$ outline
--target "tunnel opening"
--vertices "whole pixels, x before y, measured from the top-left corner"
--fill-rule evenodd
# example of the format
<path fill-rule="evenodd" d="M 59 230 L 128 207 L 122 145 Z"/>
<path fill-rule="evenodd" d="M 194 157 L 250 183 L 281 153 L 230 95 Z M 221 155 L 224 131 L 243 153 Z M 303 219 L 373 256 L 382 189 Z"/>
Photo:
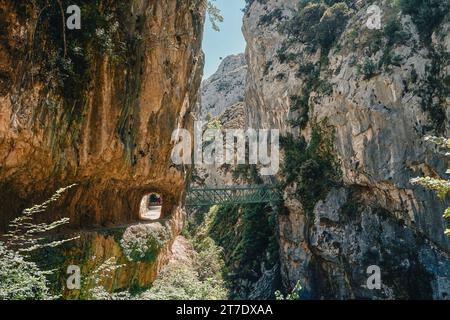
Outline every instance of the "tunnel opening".
<path fill-rule="evenodd" d="M 139 216 L 140 220 L 148 221 L 152 221 L 161 219 L 163 203 L 163 198 L 161 194 L 153 193 L 155 192 L 144 195 L 141 201 L 140 207 L 140 211 Z"/>

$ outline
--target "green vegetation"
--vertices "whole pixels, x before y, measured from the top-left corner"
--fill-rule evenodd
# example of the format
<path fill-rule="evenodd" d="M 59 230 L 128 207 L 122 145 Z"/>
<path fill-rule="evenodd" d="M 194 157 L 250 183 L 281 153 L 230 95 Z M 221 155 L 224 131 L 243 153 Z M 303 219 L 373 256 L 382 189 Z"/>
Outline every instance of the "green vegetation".
<path fill-rule="evenodd" d="M 305 128 L 309 120 L 309 100 L 312 88 L 307 84 L 304 91 L 306 91 L 304 95 L 300 96 L 295 95 L 290 97 L 291 104 L 290 111 L 293 112 L 297 112 L 298 114 L 295 120 L 291 120 L 291 125 L 294 127 L 300 127 L 301 129 Z"/>
<path fill-rule="evenodd" d="M 285 296 L 279 291 L 277 291 L 275 292 L 276 300 L 299 300 L 300 298 L 300 292 L 302 289 L 300 282 L 297 282 L 297 283 L 291 292 Z"/>
<path fill-rule="evenodd" d="M 325 123 L 313 124 L 311 139 L 308 145 L 303 137 L 298 139 L 294 138 L 291 134 L 281 138 L 281 145 L 285 153 L 285 158 L 282 170 L 285 180 L 286 185 L 296 182 L 297 184 L 296 195 L 301 201 L 307 213 L 311 214 L 317 201 L 324 198 L 330 189 L 340 183 L 339 163 L 334 154 L 333 145 L 334 132 L 328 132 L 325 128 Z"/>
<path fill-rule="evenodd" d="M 209 224 L 205 222 L 202 228 L 198 228 L 196 235 L 191 240 L 192 245 L 197 254 L 195 262 L 195 267 L 198 273 L 199 279 L 202 281 L 210 281 L 223 282 L 222 271 L 225 265 L 223 258 L 223 249 L 216 244 L 213 239 L 209 236 L 205 227 Z M 209 220 L 209 217 L 205 218 Z"/>
<path fill-rule="evenodd" d="M 228 296 L 228 289 L 226 288 L 222 273 L 224 267 L 223 252 L 221 248 L 215 244 L 208 233 L 208 227 L 214 214 L 206 214 L 203 223 L 194 230 L 190 231 L 186 229 L 182 232 L 189 240 L 195 251 L 195 255 L 192 263 L 180 263 L 182 262 L 171 263 L 163 269 L 154 283 L 151 289 L 145 292 L 140 298 L 154 300 L 215 300 L 226 299 Z"/>
<path fill-rule="evenodd" d="M 421 178 L 416 178 L 411 181 L 413 184 L 420 185 L 428 189 L 433 191 L 444 201 L 450 194 L 450 181 L 438 178 L 426 177 Z M 443 152 L 446 157 L 450 157 L 450 139 L 435 137 L 427 137 L 426 140 L 436 145 Z M 450 208 L 447 208 L 444 213 L 444 218 L 450 219 Z M 450 229 L 447 229 L 445 233 L 450 237 Z M 445 174 L 450 174 L 450 170 L 449 168 Z"/>
<path fill-rule="evenodd" d="M 208 1 L 207 4 L 206 8 L 213 30 L 218 31 L 220 31 L 219 24 L 223 22 L 224 19 L 219 9 L 210 1 Z M 217 0 L 212 0 L 215 1 Z"/>
<path fill-rule="evenodd" d="M 242 179 L 245 183 L 252 184 L 262 184 L 263 182 L 259 174 L 258 169 L 256 165 L 239 165 L 234 168 L 233 173 L 232 171 L 233 180 L 238 181 L 236 180 Z"/>
<path fill-rule="evenodd" d="M 290 41 L 297 41 L 307 44 L 310 48 L 310 50 L 314 50 L 320 47 L 324 52 L 328 52 L 335 41 L 342 33 L 351 14 L 351 10 L 346 1 L 322 1 L 320 0 L 310 1 L 303 0 L 299 2 L 297 14 L 283 25 L 281 31 L 288 35 Z"/>
<path fill-rule="evenodd" d="M 221 300 L 226 299 L 227 293 L 221 282 L 217 282 L 212 279 L 208 279 L 201 281 L 197 272 L 192 266 L 180 264 L 170 264 L 163 269 L 154 283 L 151 289 L 142 294 L 139 298 L 146 300 Z"/>
<path fill-rule="evenodd" d="M 79 299 L 84 300 L 128 300 L 132 298 L 131 294 L 127 291 L 120 292 L 116 293 L 110 293 L 106 290 L 102 284 L 104 281 L 110 278 L 113 272 L 122 267 L 122 265 L 118 265 L 115 256 L 106 260 L 93 270 L 89 270 L 89 273 L 84 277 L 82 279 L 80 294 Z"/>
<path fill-rule="evenodd" d="M 68 223 L 68 219 L 63 219 L 50 223 L 34 223 L 34 218 L 39 214 L 45 211 L 49 205 L 59 200 L 62 194 L 74 186 L 70 186 L 58 190 L 50 199 L 40 204 L 24 210 L 22 215 L 12 221 L 9 226 L 10 231 L 5 236 L 7 240 L 6 243 L 0 241 L 0 300 L 22 300 L 53 299 L 58 297 L 52 295 L 47 278 L 54 272 L 50 271 L 42 271 L 37 264 L 29 260 L 29 254 L 44 248 L 53 248 L 75 239 L 70 239 L 51 242 L 46 242 L 41 238 L 42 234 L 55 229 L 63 225 Z"/>
<path fill-rule="evenodd" d="M 443 70 L 450 60 L 450 55 L 446 52 L 434 52 L 430 53 L 431 63 L 425 67 L 426 74 L 426 78 L 420 81 L 418 88 L 414 92 L 417 96 L 421 97 L 421 105 L 423 110 L 427 112 L 432 123 L 428 130 L 433 130 L 438 134 L 442 133 L 445 129 L 446 113 L 445 108 L 446 100 L 450 93 L 450 86 L 446 85 L 445 78 L 442 79 Z"/>
<path fill-rule="evenodd" d="M 426 65 L 425 76 L 420 78 L 416 70 L 412 69 L 408 84 L 414 84 L 413 89 L 415 95 L 421 98 L 421 103 L 423 111 L 427 112 L 432 124 L 424 129 L 428 131 L 433 131 L 437 134 L 441 134 L 445 127 L 445 100 L 450 91 L 450 87 L 446 82 L 444 67 L 448 64 L 450 56 L 443 48 L 429 46 L 432 33 L 450 11 L 450 0 L 441 1 L 425 0 L 397 0 L 383 18 L 386 22 L 382 30 L 368 30 L 360 31 L 353 29 L 347 33 L 345 48 L 352 48 L 366 56 L 360 64 L 356 64 L 356 60 L 350 61 L 350 65 L 356 66 L 358 74 L 367 80 L 382 72 L 391 72 L 394 67 L 401 67 L 405 62 L 405 57 L 395 53 L 395 48 L 402 45 L 406 45 L 418 51 L 417 43 L 412 39 L 412 35 L 399 18 L 401 13 L 410 15 L 417 26 L 423 44 L 428 46 L 428 58 L 432 62 Z M 355 38 L 360 38 L 359 44 L 355 44 Z"/>
<path fill-rule="evenodd" d="M 293 62 L 298 63 L 299 60 L 300 62 L 301 56 L 301 55 L 292 52 L 288 52 L 288 50 L 290 46 L 290 42 L 284 42 L 277 50 L 277 57 L 280 63 L 289 63 Z"/>
<path fill-rule="evenodd" d="M 384 27 L 382 32 L 383 36 L 387 39 L 387 46 L 392 46 L 398 44 L 403 44 L 408 40 L 409 40 L 411 36 L 407 31 L 403 30 L 403 26 L 395 16 L 387 21 Z"/>
<path fill-rule="evenodd" d="M 281 20 L 282 16 L 282 9 L 278 8 L 276 8 L 276 9 L 260 17 L 260 19 L 258 25 L 263 26 L 270 25 L 277 21 Z"/>
<path fill-rule="evenodd" d="M 156 259 L 161 248 L 170 240 L 171 234 L 169 227 L 158 224 L 140 224 L 127 228 L 120 243 L 126 257 L 131 261 L 139 261 L 152 262 Z"/>
<path fill-rule="evenodd" d="M 321 68 L 326 66 L 328 62 L 323 58 L 322 61 L 317 65 L 310 63 L 300 64 L 297 76 L 306 79 L 302 89 L 301 95 L 294 95 L 290 97 L 291 106 L 289 110 L 295 114 L 295 118 L 289 121 L 292 127 L 298 127 L 303 130 L 307 125 L 309 120 L 310 102 L 311 93 L 316 92 L 324 95 L 328 95 L 332 93 L 332 85 L 328 82 L 320 78 L 320 72 Z"/>
<path fill-rule="evenodd" d="M 390 72 L 393 66 L 400 67 L 403 61 L 402 57 L 394 53 L 394 48 L 399 45 L 405 45 L 410 40 L 411 35 L 408 31 L 404 30 L 403 25 L 400 23 L 396 14 L 391 14 L 388 18 L 382 30 L 366 30 L 365 40 L 358 46 L 354 44 L 354 49 L 368 49 L 369 54 L 362 63 L 356 66 L 358 73 L 366 79 L 369 79 L 383 70 L 386 72 Z M 355 38 L 359 36 L 358 31 L 354 30 L 347 36 L 351 38 L 347 40 L 353 43 Z M 381 57 L 377 60 L 374 56 L 382 49 Z"/>
<path fill-rule="evenodd" d="M 245 6 L 242 11 L 243 11 L 243 12 L 248 14 L 249 10 L 251 6 L 255 1 L 261 4 L 265 4 L 269 1 L 267 0 L 245 0 L 246 5 Z"/>
<path fill-rule="evenodd" d="M 11 221 L 8 227 L 9 231 L 5 235 L 6 241 L 5 245 L 10 249 L 13 249 L 20 253 L 29 253 L 40 249 L 58 246 L 74 239 L 70 239 L 58 241 L 46 242 L 41 236 L 45 233 L 69 223 L 69 219 L 65 218 L 49 223 L 41 223 L 37 224 L 33 221 L 36 217 L 47 209 L 49 205 L 59 200 L 63 194 L 77 185 L 72 185 L 61 189 L 60 189 L 46 201 L 42 203 L 26 209 L 22 213 L 22 215 Z"/>
<path fill-rule="evenodd" d="M 210 211 L 195 228 L 192 233 L 185 231 L 184 234 L 189 238 L 194 250 L 194 256 L 190 258 L 193 263 L 173 262 L 164 268 L 151 288 L 137 291 L 108 292 L 103 285 L 112 276 L 114 271 L 121 267 L 114 258 L 108 259 L 88 272 L 82 279 L 81 288 L 76 295 L 79 299 L 114 300 L 143 299 L 220 299 L 245 297 L 246 292 L 242 292 L 238 284 L 244 279 L 257 280 L 263 264 L 266 268 L 272 268 L 277 262 L 278 249 L 274 229 L 276 223 L 274 214 L 262 206 L 247 206 L 242 208 L 222 207 L 213 207 Z M 61 292 L 62 288 L 57 286 L 58 277 L 50 272 L 41 271 L 37 264 L 27 261 L 23 255 L 6 247 L 0 242 L 0 299 L 52 299 L 51 292 Z M 168 231 L 166 227 L 154 228 L 142 225 L 128 228 L 123 235 L 121 243 L 125 255 L 132 261 L 154 261 L 158 251 L 168 240 Z M 41 248 L 45 249 L 45 260 L 50 259 L 49 264 L 64 265 L 65 260 L 58 260 L 61 253 L 56 251 L 56 244 L 65 242 L 55 242 L 51 245 L 43 244 Z M 36 247 L 34 242 L 10 242 L 16 246 L 26 247 L 24 243 Z M 47 207 L 50 202 L 46 201 L 43 205 L 33 207 L 36 212 Z M 11 234 L 21 234 L 19 227 Z M 47 281 L 49 276 L 56 282 L 51 284 Z M 96 258 L 85 256 L 85 261 Z M 54 196 L 51 201 L 56 201 L 59 196 Z M 18 219 L 15 225 L 20 226 Z"/>
<path fill-rule="evenodd" d="M 191 11 L 197 10 L 198 11 L 202 12 L 203 10 L 207 12 L 206 13 L 208 17 L 211 24 L 213 30 L 218 32 L 220 31 L 220 27 L 219 26 L 224 20 L 220 10 L 214 3 L 217 0 L 195 0 L 191 5 Z"/>
<path fill-rule="evenodd" d="M 299 2 L 297 13 L 292 18 L 281 26 L 280 31 L 287 35 L 288 40 L 284 42 L 277 51 L 277 57 L 281 63 L 297 63 L 299 66 L 297 77 L 304 79 L 304 84 L 301 92 L 297 95 L 291 96 L 291 112 L 293 112 L 293 119 L 289 120 L 291 125 L 303 129 L 307 126 L 309 120 L 310 104 L 310 98 L 313 92 L 323 95 L 327 95 L 331 94 L 333 89 L 332 84 L 321 78 L 321 72 L 325 70 L 328 65 L 328 53 L 336 41 L 340 36 L 344 30 L 352 11 L 350 7 L 351 2 L 343 1 L 323 1 L 319 0 L 311 1 L 302 1 Z M 312 52 L 321 49 L 321 60 L 315 64 L 309 63 L 302 63 L 303 58 L 302 54 L 291 52 L 290 49 L 293 45 L 300 42 L 307 45 L 307 51 Z"/>
<path fill-rule="evenodd" d="M 41 0 L 36 2 L 36 7 L 32 10 L 41 11 L 41 20 L 36 29 L 34 39 L 33 61 L 44 61 L 44 69 L 40 70 L 39 78 L 58 91 L 65 101 L 64 106 L 74 119 L 81 117 L 85 102 L 85 93 L 89 88 L 92 80 L 92 74 L 98 55 L 108 55 L 114 63 L 124 62 L 127 54 L 127 45 L 124 24 L 126 20 L 124 14 L 126 5 L 108 6 L 101 5 L 102 1 L 98 0 L 93 1 L 83 0 L 77 3 L 83 13 L 82 30 L 76 30 L 69 32 L 63 28 L 65 21 L 62 17 L 61 8 L 65 8 L 72 4 L 67 1 L 61 0 L 60 4 L 56 1 L 51 3 Z"/>
<path fill-rule="evenodd" d="M 40 270 L 36 264 L 25 260 L 23 256 L 17 252 L 7 249 L 1 241 L 0 243 L 0 300 L 35 300 L 39 299 L 43 300 L 52 299 L 48 285 L 47 277 L 49 273 Z"/>
<path fill-rule="evenodd" d="M 433 31 L 443 20 L 450 11 L 450 0 L 395 0 L 396 5 L 400 8 L 402 12 L 411 16 L 413 21 L 418 28 L 418 29 L 423 40 L 429 40 Z"/>
<path fill-rule="evenodd" d="M 377 67 L 376 65 L 370 58 L 366 58 L 361 66 L 359 65 L 358 64 L 357 69 L 358 73 L 362 74 L 366 80 L 371 78 L 375 75 L 377 71 Z"/>
<path fill-rule="evenodd" d="M 142 34 L 145 24 L 145 16 L 135 20 L 129 15 L 131 3 L 127 2 L 110 3 L 102 0 L 81 0 L 77 2 L 83 14 L 81 30 L 70 30 L 65 29 L 67 15 L 64 9 L 73 4 L 67 0 L 50 1 L 46 0 L 37 0 L 21 4 L 15 4 L 22 18 L 38 17 L 32 35 L 32 39 L 22 52 L 25 62 L 21 87 L 25 90 L 35 86 L 37 81 L 45 84 L 38 96 L 43 97 L 39 102 L 40 108 L 35 110 L 33 115 L 35 119 L 48 117 L 51 119 L 48 127 L 50 144 L 53 150 L 60 150 L 63 154 L 75 144 L 80 137 L 81 123 L 86 115 L 86 106 L 92 97 L 88 93 L 96 84 L 97 74 L 104 66 L 103 62 L 108 62 L 107 68 L 119 68 L 123 72 L 115 73 L 117 83 L 126 83 L 117 94 L 117 99 L 122 98 L 123 107 L 118 126 L 118 132 L 126 148 L 128 158 L 131 162 L 134 145 L 134 127 L 133 108 L 139 91 L 141 63 L 143 48 Z"/>
<path fill-rule="evenodd" d="M 379 37 L 375 38 L 380 39 L 378 48 L 375 52 L 383 48 L 383 53 L 381 58 L 376 67 L 378 69 L 384 68 L 385 71 L 390 71 L 390 66 L 400 66 L 403 58 L 397 55 L 393 54 L 393 50 L 395 46 L 400 45 L 404 45 L 411 38 L 411 34 L 403 29 L 402 25 L 397 19 L 397 17 L 391 17 L 387 22 L 384 28 L 381 33 L 378 33 Z"/>
<path fill-rule="evenodd" d="M 278 253 L 278 247 L 275 230 L 276 222 L 275 215 L 269 210 L 260 205 L 250 205 L 239 207 L 219 207 L 215 213 L 209 231 L 210 236 L 219 246 L 223 247 L 225 264 L 224 274 L 232 292 L 232 298 L 237 298 L 235 295 L 245 296 L 245 293 L 238 293 L 239 286 L 239 282 L 244 279 L 252 281 L 256 281 L 261 274 L 261 264 L 264 263 L 266 269 L 270 269 L 277 263 Z"/>
<path fill-rule="evenodd" d="M 119 292 L 109 293 L 102 285 L 103 281 L 111 277 L 112 272 L 123 266 L 117 264 L 114 258 L 109 259 L 91 272 L 89 274 L 83 282 L 80 298 L 89 300 L 93 299 L 100 300 L 128 300 L 132 299 L 145 300 L 213 300 L 226 299 L 228 295 L 228 291 L 225 285 L 222 275 L 222 271 L 224 264 L 222 257 L 222 251 L 206 233 L 204 228 L 200 228 L 193 237 L 187 229 L 183 231 L 184 236 L 188 238 L 194 250 L 191 252 L 187 252 L 186 260 L 172 261 L 162 269 L 157 278 L 150 288 L 137 288 Z M 139 249 L 138 259 L 141 259 L 144 250 Z M 140 236 L 146 238 L 146 233 Z M 139 246 L 145 246 L 144 243 Z"/>
<path fill-rule="evenodd" d="M 416 83 L 418 79 L 418 75 L 416 70 L 414 67 L 411 71 L 410 78 L 410 82 L 412 83 Z"/>
<path fill-rule="evenodd" d="M 244 206 L 213 206 L 207 214 L 202 214 L 203 219 L 190 220 L 189 233 L 195 234 L 192 240 L 194 247 L 204 261 L 202 270 L 213 270 L 213 274 L 220 273 L 227 288 L 228 298 L 235 299 L 240 299 L 248 297 L 250 288 L 241 283 L 245 280 L 251 283 L 257 281 L 261 275 L 262 264 L 268 270 L 272 269 L 278 261 L 278 245 L 276 237 L 276 215 L 272 210 L 261 205 L 248 205 Z"/>

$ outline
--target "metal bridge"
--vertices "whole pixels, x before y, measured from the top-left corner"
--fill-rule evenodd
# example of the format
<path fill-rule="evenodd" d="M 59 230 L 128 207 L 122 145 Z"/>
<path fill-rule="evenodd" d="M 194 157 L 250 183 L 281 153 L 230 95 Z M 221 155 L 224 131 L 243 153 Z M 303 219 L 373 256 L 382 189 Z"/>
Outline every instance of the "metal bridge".
<path fill-rule="evenodd" d="M 189 188 L 187 192 L 186 202 L 186 206 L 191 207 L 198 207 L 218 205 L 258 204 L 263 203 L 271 204 L 279 202 L 281 199 L 280 193 L 277 187 L 264 185 L 256 185 L 254 186 L 235 186 L 213 187 L 199 187 Z"/>

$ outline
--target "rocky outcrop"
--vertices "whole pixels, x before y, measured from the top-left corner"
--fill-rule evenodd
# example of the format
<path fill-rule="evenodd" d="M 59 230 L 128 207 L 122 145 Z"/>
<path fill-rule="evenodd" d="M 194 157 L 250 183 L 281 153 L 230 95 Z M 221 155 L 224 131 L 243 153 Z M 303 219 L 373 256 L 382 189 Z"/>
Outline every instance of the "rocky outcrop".
<path fill-rule="evenodd" d="M 233 173 L 237 166 L 233 165 L 225 165 L 218 167 L 215 165 L 205 165 L 196 165 L 193 171 L 192 181 L 194 185 L 205 186 L 218 186 L 231 185 L 240 179 L 233 174 Z M 228 106 L 226 110 L 216 118 L 219 122 L 222 133 L 225 136 L 227 129 L 236 130 L 241 129 L 245 129 L 245 107 L 243 102 L 239 102 L 233 105 Z"/>
<path fill-rule="evenodd" d="M 41 1 L 26 3 L 2 0 L 0 4 L 0 19 L 2 26 L 0 41 L 0 226 L 4 228 L 10 218 L 32 203 L 40 202 L 60 187 L 75 183 L 79 186 L 65 198 L 60 207 L 48 215 L 49 220 L 63 215 L 71 218 L 71 227 L 78 228 L 126 223 L 138 219 L 140 199 L 148 192 L 157 192 L 164 197 L 163 215 L 169 216 L 181 201 L 184 185 L 184 175 L 170 164 L 172 130 L 190 126 L 189 110 L 196 103 L 203 65 L 201 46 L 204 6 L 204 1 L 130 1 L 125 4 L 119 1 L 81 2 L 81 30 L 64 29 L 66 1 L 56 1 L 47 6 Z"/>
<path fill-rule="evenodd" d="M 224 58 L 217 71 L 209 78 L 202 83 L 201 90 L 201 106 L 199 112 L 199 116 L 200 120 L 210 119 L 219 116 L 231 106 L 244 100 L 245 81 L 247 73 L 247 68 L 244 54 L 239 54 L 237 55 L 232 55 Z"/>
<path fill-rule="evenodd" d="M 101 287 L 110 293 L 117 292 L 127 292 L 133 294 L 137 291 L 148 289 L 155 280 L 162 269 L 180 255 L 180 234 L 183 227 L 186 214 L 183 210 L 176 210 L 170 219 L 150 222 L 143 222 L 107 228 L 88 229 L 73 233 L 56 235 L 53 240 L 75 239 L 53 248 L 48 248 L 35 252 L 32 257 L 44 270 L 53 270 L 50 280 L 54 289 L 61 293 L 64 299 L 97 299 L 101 297 L 92 297 L 93 291 Z M 130 257 L 130 252 L 126 251 L 133 245 L 127 245 L 126 242 L 144 243 L 149 234 L 157 234 L 165 231 L 167 237 L 161 247 L 155 251 L 150 251 L 143 257 Z M 81 283 L 80 289 L 67 287 L 69 265 L 80 267 Z M 132 239 L 133 234 L 138 235 Z"/>
<path fill-rule="evenodd" d="M 282 278 L 286 288 L 293 288 L 299 280 L 303 287 L 302 296 L 312 298 L 447 298 L 450 290 L 450 240 L 444 236 L 443 203 L 432 193 L 410 184 L 410 178 L 423 175 L 444 176 L 447 162 L 422 140 L 426 134 L 450 135 L 448 80 L 449 72 L 448 17 L 429 31 L 420 27 L 413 16 L 406 15 L 387 1 L 377 1 L 383 12 L 382 30 L 369 30 L 366 26 L 368 4 L 363 0 L 349 7 L 340 3 L 330 6 L 311 5 L 301 16 L 295 0 L 263 1 L 254 0 L 244 17 L 244 32 L 247 42 L 248 71 L 246 92 L 247 124 L 252 127 L 279 128 L 285 135 L 292 134 L 297 139 L 304 137 L 309 142 L 318 127 L 331 134 L 332 143 L 318 152 L 331 148 L 339 178 L 332 181 L 326 180 L 319 169 L 318 178 L 305 182 L 311 160 L 299 169 L 300 178 L 288 179 L 285 191 L 286 214 L 279 216 L 279 234 Z M 377 265 L 382 269 L 382 290 L 369 290 L 366 285 L 367 267 Z M 317 187 L 316 180 L 324 181 L 314 199 L 307 199 L 303 191 Z M 313 9 L 321 13 L 318 20 L 314 21 Z M 334 23 L 333 28 L 319 28 L 326 23 Z M 328 42 L 320 44 L 322 35 Z"/>
<path fill-rule="evenodd" d="M 225 136 L 227 129 L 246 129 L 245 118 L 246 120 L 244 99 L 245 81 L 247 74 L 247 68 L 244 54 L 238 54 L 229 56 L 224 58 L 217 71 L 209 78 L 202 82 L 200 102 L 195 113 L 195 117 L 199 120 L 205 121 L 205 129 L 208 125 L 206 123 L 218 122 L 217 123 Z M 193 174 L 193 183 L 197 185 L 203 185 L 216 186 L 233 184 L 236 180 L 233 176 L 233 171 L 236 166 L 223 166 L 218 168 L 214 165 L 196 165 Z"/>

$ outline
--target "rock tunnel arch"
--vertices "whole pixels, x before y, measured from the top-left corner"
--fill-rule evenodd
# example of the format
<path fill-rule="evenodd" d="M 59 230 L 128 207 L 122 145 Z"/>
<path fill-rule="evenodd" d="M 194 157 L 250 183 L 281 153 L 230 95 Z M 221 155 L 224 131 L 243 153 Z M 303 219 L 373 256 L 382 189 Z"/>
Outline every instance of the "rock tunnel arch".
<path fill-rule="evenodd" d="M 169 219 L 172 215 L 172 211 L 174 208 L 175 203 L 173 198 L 168 193 L 157 190 L 143 192 L 140 197 L 139 208 L 139 213 L 138 217 L 140 221 L 153 221 L 165 219 Z"/>
<path fill-rule="evenodd" d="M 139 220 L 148 221 L 157 220 L 161 219 L 163 202 L 163 198 L 161 194 L 154 192 L 143 195 L 140 203 L 139 214 Z"/>

